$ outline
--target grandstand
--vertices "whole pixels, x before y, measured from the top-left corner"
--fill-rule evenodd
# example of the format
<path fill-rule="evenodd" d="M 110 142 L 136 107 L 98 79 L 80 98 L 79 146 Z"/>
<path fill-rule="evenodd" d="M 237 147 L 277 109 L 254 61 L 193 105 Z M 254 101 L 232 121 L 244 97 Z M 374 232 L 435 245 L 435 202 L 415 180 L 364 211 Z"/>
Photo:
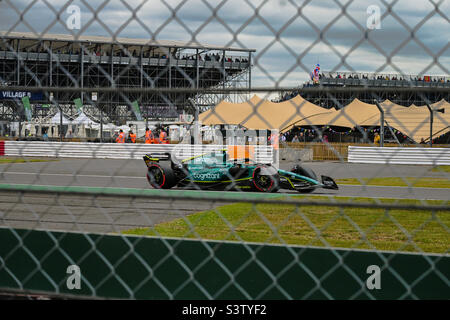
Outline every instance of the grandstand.
<path fill-rule="evenodd" d="M 417 105 L 423 105 L 427 102 L 432 104 L 442 100 L 450 101 L 450 76 L 426 76 L 377 73 L 335 72 L 324 71 L 320 75 L 320 83 L 319 85 L 334 91 L 332 97 L 324 90 L 319 91 L 313 90 L 317 85 L 307 83 L 293 92 L 285 93 L 280 96 L 280 101 L 284 101 L 294 97 L 298 94 L 309 101 L 317 105 L 327 108 L 334 108 L 339 109 L 351 103 L 355 98 L 367 103 L 373 103 L 374 100 L 382 101 L 389 100 L 396 104 L 404 106 Z M 345 87 L 348 90 L 338 90 Z"/>
<path fill-rule="evenodd" d="M 94 36 L 80 36 L 48 34 L 38 35 L 32 33 L 0 32 L 0 86 L 71 88 L 90 88 L 105 87 L 128 88 L 211 88 L 242 87 L 249 88 L 251 84 L 251 56 L 254 50 L 230 47 L 212 46 L 193 42 L 159 41 L 144 39 L 113 38 Z M 172 93 L 168 94 L 154 93 L 93 92 L 85 93 L 74 91 L 66 92 L 62 91 L 44 92 L 33 90 L 21 92 L 2 90 L 0 97 L 0 121 L 20 121 L 25 119 L 21 99 L 25 94 L 30 97 L 34 120 L 47 117 L 61 108 L 65 114 L 73 118 L 77 112 L 73 100 L 80 97 L 87 114 L 97 119 L 101 118 L 122 125 L 128 120 L 136 120 L 130 103 L 137 100 L 142 116 L 147 120 L 175 119 L 189 105 L 189 98 L 195 98 L 199 105 L 210 106 L 225 97 L 221 95 L 196 95 L 192 93 Z M 247 98 L 236 95 L 227 97 L 232 101 Z"/>

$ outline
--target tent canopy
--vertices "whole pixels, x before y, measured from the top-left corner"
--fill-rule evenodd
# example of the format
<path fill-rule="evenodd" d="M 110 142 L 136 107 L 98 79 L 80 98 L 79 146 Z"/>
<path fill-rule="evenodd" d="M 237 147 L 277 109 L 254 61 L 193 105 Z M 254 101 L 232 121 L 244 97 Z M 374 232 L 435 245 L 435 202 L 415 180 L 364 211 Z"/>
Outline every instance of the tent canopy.
<path fill-rule="evenodd" d="M 50 123 L 53 124 L 60 124 L 61 122 L 61 112 L 59 111 L 50 119 Z M 62 124 L 65 125 L 71 124 L 72 122 L 62 114 Z"/>
<path fill-rule="evenodd" d="M 74 124 L 94 124 L 95 122 L 90 119 L 84 112 L 81 112 L 79 116 L 75 118 L 72 122 Z"/>
<path fill-rule="evenodd" d="M 297 96 L 289 100 L 280 103 L 276 103 L 265 100 L 256 107 L 256 113 L 241 123 L 240 124 L 248 128 L 255 129 L 277 129 L 281 131 L 285 131 L 291 128 L 298 123 L 303 121 L 307 121 L 312 117 L 322 114 L 326 114 L 331 112 L 331 110 L 323 108 L 313 104 L 298 95 Z"/>
<path fill-rule="evenodd" d="M 330 110 L 317 106 L 298 96 L 290 100 L 279 103 L 275 103 L 270 101 L 264 100 L 255 95 L 248 102 L 234 104 L 224 101 L 220 102 L 216 107 L 203 113 L 199 116 L 199 120 L 205 125 L 230 124 L 241 125 L 249 129 L 274 129 L 283 130 L 291 127 L 298 122 L 315 115 L 329 113 Z"/>
<path fill-rule="evenodd" d="M 233 124 L 237 125 L 244 121 L 254 113 L 254 109 L 258 107 L 262 102 L 262 101 L 258 96 L 254 95 L 249 101 L 242 103 L 230 103 L 224 100 L 220 102 L 217 106 L 199 115 L 199 120 L 205 125 Z"/>
<path fill-rule="evenodd" d="M 332 109 L 325 113 L 317 114 L 296 124 L 298 126 L 335 126 L 351 128 L 359 125 L 368 119 L 379 117 L 379 113 L 378 109 L 375 105 L 367 104 L 355 98 L 350 104 L 339 110 Z"/>
<path fill-rule="evenodd" d="M 241 125 L 249 129 L 277 129 L 283 132 L 288 130 L 295 126 L 336 126 L 348 128 L 353 128 L 359 126 L 375 127 L 380 125 L 380 112 L 375 104 L 369 104 L 356 99 L 340 110 L 326 109 L 308 102 L 300 96 L 280 103 L 275 103 L 261 99 L 255 95 L 247 102 L 234 104 L 224 101 L 220 102 L 216 107 L 201 114 L 199 118 L 204 125 L 228 124 Z M 385 125 L 400 131 L 415 141 L 428 140 L 430 133 L 430 114 L 426 106 L 416 106 L 404 107 L 387 100 L 380 103 L 385 115 Z M 450 132 L 450 104 L 444 99 L 430 106 L 435 110 L 444 109 L 444 113 L 434 112 L 433 135 L 437 136 Z"/>

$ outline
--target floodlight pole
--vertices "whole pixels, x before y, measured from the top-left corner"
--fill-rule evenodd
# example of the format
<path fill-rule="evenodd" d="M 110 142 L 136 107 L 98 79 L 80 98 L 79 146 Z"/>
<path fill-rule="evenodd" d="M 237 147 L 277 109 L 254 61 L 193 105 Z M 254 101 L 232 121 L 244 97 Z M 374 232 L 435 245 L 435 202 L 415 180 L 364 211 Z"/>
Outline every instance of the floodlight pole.
<path fill-rule="evenodd" d="M 60 129 L 59 127 L 60 133 L 59 131 L 60 135 L 60 142 L 64 141 L 63 140 L 63 116 L 62 109 L 59 105 L 58 103 L 58 107 L 60 112 Z"/>
<path fill-rule="evenodd" d="M 194 108 L 194 126 L 193 130 L 194 140 L 194 144 L 197 142 L 199 133 L 200 132 L 199 123 L 199 112 L 198 105 L 196 105 L 192 98 L 187 99 Z"/>
<path fill-rule="evenodd" d="M 430 113 L 430 139 L 429 143 L 431 148 L 433 144 L 432 142 L 433 132 L 434 115 L 434 112 L 446 113 L 444 108 L 438 109 L 433 110 L 429 104 L 430 103 L 426 103 L 426 105 Z"/>
<path fill-rule="evenodd" d="M 188 99 L 189 103 L 191 104 L 194 109 L 194 121 L 197 122 L 199 121 L 199 111 L 198 107 L 193 100 L 193 99 L 189 98 L 191 99 Z"/>
<path fill-rule="evenodd" d="M 21 115 L 19 112 L 19 120 L 18 124 L 19 128 L 18 136 L 19 140 L 19 142 L 22 136 L 21 132 L 22 126 Z"/>
<path fill-rule="evenodd" d="M 383 108 L 381 106 L 378 101 L 375 100 L 375 103 L 377 107 L 380 112 L 380 147 L 384 147 L 384 125 L 385 119 L 384 121 L 385 116 Z"/>
<path fill-rule="evenodd" d="M 98 107 L 100 110 L 100 143 L 103 143 L 103 113 L 102 109 L 99 104 Z"/>

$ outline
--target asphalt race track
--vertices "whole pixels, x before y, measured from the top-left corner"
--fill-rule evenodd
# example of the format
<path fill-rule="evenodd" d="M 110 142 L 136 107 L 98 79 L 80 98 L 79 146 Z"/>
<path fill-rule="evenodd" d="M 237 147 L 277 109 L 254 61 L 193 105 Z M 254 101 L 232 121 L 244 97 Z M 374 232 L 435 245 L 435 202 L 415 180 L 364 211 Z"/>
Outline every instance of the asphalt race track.
<path fill-rule="evenodd" d="M 114 233 L 123 230 L 140 227 L 146 227 L 185 216 L 192 213 L 211 209 L 224 204 L 207 201 L 166 200 L 160 199 L 107 198 L 88 196 L 58 196 L 50 194 L 28 194 L 0 193 L 0 225 L 21 228 L 25 228 Z M 144 162 L 139 160 L 62 159 L 56 161 L 0 164 L 0 184 L 29 184 L 47 186 L 74 186 L 128 188 L 149 188 L 145 175 L 146 169 Z M 432 166 L 378 165 L 354 164 L 334 162 L 314 162 L 306 164 L 319 175 L 326 175 L 335 178 L 408 177 L 442 177 L 450 179 L 450 174 L 431 172 Z M 449 189 L 394 187 L 360 186 L 340 185 L 340 189 L 336 191 L 320 189 L 316 190 L 312 195 L 408 199 L 450 200 Z M 282 163 L 280 168 L 287 169 L 292 168 L 292 163 Z M 297 194 L 296 192 L 286 191 L 288 193 Z"/>

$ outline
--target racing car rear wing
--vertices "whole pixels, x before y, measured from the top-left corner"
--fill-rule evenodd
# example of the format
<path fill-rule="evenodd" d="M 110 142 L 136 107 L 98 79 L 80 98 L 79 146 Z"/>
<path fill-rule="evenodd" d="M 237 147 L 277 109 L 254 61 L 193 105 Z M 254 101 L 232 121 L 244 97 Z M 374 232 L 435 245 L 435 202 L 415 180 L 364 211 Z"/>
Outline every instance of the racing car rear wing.
<path fill-rule="evenodd" d="M 152 154 L 146 154 L 143 158 L 146 164 L 147 164 L 150 162 L 169 161 L 171 160 L 171 154 L 169 153 L 156 153 Z"/>

